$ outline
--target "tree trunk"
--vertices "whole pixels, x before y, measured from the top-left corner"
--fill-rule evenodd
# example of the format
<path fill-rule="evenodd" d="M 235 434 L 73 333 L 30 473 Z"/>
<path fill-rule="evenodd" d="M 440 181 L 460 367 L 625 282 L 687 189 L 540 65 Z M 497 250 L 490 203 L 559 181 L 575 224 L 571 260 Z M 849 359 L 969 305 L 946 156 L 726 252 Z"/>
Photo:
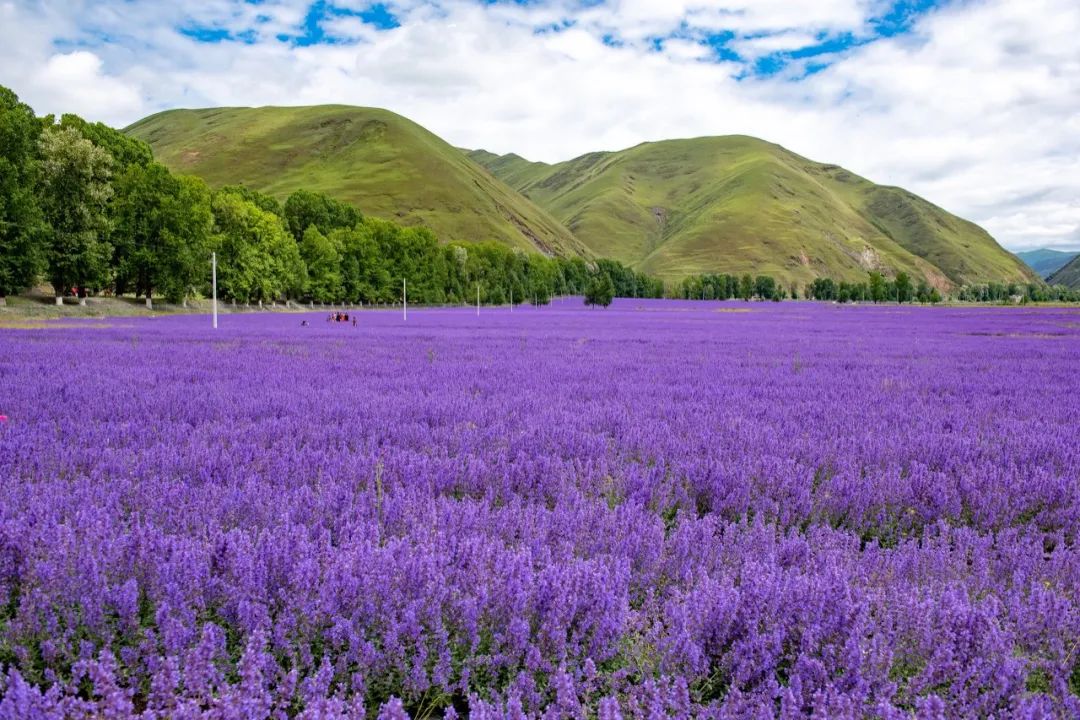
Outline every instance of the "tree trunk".
<path fill-rule="evenodd" d="M 0 295 L 0 307 L 6 307 L 7 303 L 6 296 L 2 295 Z"/>
<path fill-rule="evenodd" d="M 82 294 L 79 298 L 79 305 L 85 307 L 86 305 L 86 296 Z"/>
<path fill-rule="evenodd" d="M 263 301 L 260 299 L 258 302 L 258 306 L 261 311 L 263 308 Z"/>
<path fill-rule="evenodd" d="M 145 307 L 149 310 L 153 310 L 152 298 L 150 294 L 147 294 L 145 301 Z"/>
<path fill-rule="evenodd" d="M 62 294 L 58 294 L 55 299 L 55 303 L 57 306 L 61 306 L 64 304 L 63 300 L 63 296 Z"/>
<path fill-rule="evenodd" d="M 188 307 L 188 300 L 186 296 L 185 296 L 182 301 L 182 307 L 185 309 L 189 308 Z"/>

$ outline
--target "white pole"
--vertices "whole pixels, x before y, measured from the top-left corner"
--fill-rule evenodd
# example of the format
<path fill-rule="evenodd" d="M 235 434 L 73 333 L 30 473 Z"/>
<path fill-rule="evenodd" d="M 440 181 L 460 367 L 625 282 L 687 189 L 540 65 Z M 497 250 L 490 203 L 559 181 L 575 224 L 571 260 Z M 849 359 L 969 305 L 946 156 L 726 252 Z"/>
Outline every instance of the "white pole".
<path fill-rule="evenodd" d="M 480 287 L 478 282 L 477 284 L 477 296 L 476 313 L 479 318 L 480 312 Z"/>
<path fill-rule="evenodd" d="M 407 293 L 406 282 L 405 278 L 403 278 L 403 321 L 407 321 Z"/>
<path fill-rule="evenodd" d="M 510 298 L 510 310 L 512 314 L 514 308 L 513 299 L 512 288 L 511 286 L 509 294 Z"/>
<path fill-rule="evenodd" d="M 213 312 L 213 328 L 217 330 L 218 324 L 217 295 L 216 288 L 216 252 L 212 252 L 212 280 Z"/>

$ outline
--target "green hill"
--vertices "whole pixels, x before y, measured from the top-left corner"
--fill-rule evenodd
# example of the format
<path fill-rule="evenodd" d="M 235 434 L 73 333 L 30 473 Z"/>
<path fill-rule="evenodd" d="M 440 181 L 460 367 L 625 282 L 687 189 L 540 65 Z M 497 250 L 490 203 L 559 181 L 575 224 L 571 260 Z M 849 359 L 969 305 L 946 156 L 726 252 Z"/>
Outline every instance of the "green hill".
<path fill-rule="evenodd" d="M 531 162 L 514 155 L 501 156 L 474 150 L 469 156 L 557 218 L 597 255 L 611 257 L 668 280 L 703 271 L 769 273 L 789 281 L 807 282 L 819 276 L 862 281 L 868 270 L 905 271 L 940 288 L 972 282 L 1034 280 L 1032 270 L 998 245 L 987 232 L 900 188 L 878 186 L 839 167 L 810 161 L 775 145 L 751 137 L 729 136 L 647 143 L 619 152 L 597 152 L 555 165 Z"/>
<path fill-rule="evenodd" d="M 125 130 L 151 144 L 157 158 L 175 171 L 196 174 L 215 186 L 240 183 L 282 198 L 299 188 L 321 191 L 353 203 L 373 216 L 429 226 L 444 240 L 491 240 L 551 254 L 612 257 L 669 281 L 700 272 L 761 273 L 804 284 L 819 276 L 862 281 L 868 270 L 905 271 L 940 288 L 972 282 L 1032 280 L 1036 275 L 980 228 L 898 188 L 878 186 L 839 167 L 813 162 L 767 142 L 740 135 L 647 143 L 621 152 L 593 153 L 555 165 L 530 162 L 518 156 L 458 150 L 410 120 L 384 110 L 344 106 L 180 109 L 150 116 Z"/>
<path fill-rule="evenodd" d="M 1079 252 L 1067 252 L 1044 248 L 1035 250 L 1019 252 L 1015 254 L 1043 278 L 1048 278 L 1074 258 L 1080 256 Z"/>
<path fill-rule="evenodd" d="M 1063 285 L 1073 289 L 1080 289 L 1080 254 L 1048 278 L 1047 282 L 1051 285 Z"/>
<path fill-rule="evenodd" d="M 410 224 L 426 224 L 444 240 L 496 240 L 515 247 L 548 253 L 590 255 L 588 251 L 557 221 L 435 135 L 403 117 L 384 110 L 344 106 L 229 108 L 166 111 L 146 118 L 125 129 L 126 133 L 149 142 L 157 159 L 175 171 L 201 176 L 212 185 L 243 184 L 283 199 L 299 187 L 320 192 L 351 202 L 368 214 Z"/>

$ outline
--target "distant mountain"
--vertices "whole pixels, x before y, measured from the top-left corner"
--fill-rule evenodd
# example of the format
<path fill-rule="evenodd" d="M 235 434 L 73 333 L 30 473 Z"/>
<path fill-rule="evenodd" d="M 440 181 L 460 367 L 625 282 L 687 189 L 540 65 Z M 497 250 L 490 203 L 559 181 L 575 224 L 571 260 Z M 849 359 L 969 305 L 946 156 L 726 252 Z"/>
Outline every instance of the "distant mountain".
<path fill-rule="evenodd" d="M 646 143 L 620 152 L 597 152 L 555 165 L 527 161 L 519 156 L 473 151 L 470 156 L 565 224 L 592 252 L 624 261 L 644 271 L 671 279 L 704 271 L 767 273 L 805 283 L 820 275 L 852 280 L 865 279 L 868 270 L 903 271 L 941 288 L 979 281 L 1029 281 L 1035 275 L 982 229 L 900 188 L 878 186 L 840 167 L 811 161 L 778 146 L 752 137 L 728 136 Z"/>
<path fill-rule="evenodd" d="M 323 192 L 354 204 L 366 213 L 408 224 L 426 224 L 444 240 L 496 240 L 515 247 L 563 255 L 590 253 L 557 221 L 436 136 L 409 120 L 386 110 L 345 106 L 317 106 L 173 110 L 150 116 L 125 129 L 126 133 L 149 142 L 157 159 L 175 171 L 198 175 L 214 186 L 240 183 L 282 199 L 299 187 Z"/>
<path fill-rule="evenodd" d="M 812 162 L 779 146 L 741 135 L 648 143 L 620 152 L 597 152 L 555 165 L 531 162 L 519 156 L 458 150 L 412 121 L 385 110 L 333 105 L 309 107 L 226 108 L 166 111 L 141 120 L 124 131 L 151 144 L 157 158 L 175 171 L 199 175 L 215 186 L 240 183 L 282 198 L 299 188 L 325 192 L 378 217 L 429 226 L 444 240 L 495 240 L 514 247 L 560 255 L 611 257 L 670 281 L 701 272 L 770 274 L 785 282 L 807 283 L 820 276 L 862 281 L 873 268 L 891 274 L 902 271 L 942 289 L 971 282 L 1036 280 L 1034 273 L 983 230 L 902 189 L 876 185 L 837 166 Z"/>
<path fill-rule="evenodd" d="M 1051 285 L 1063 285 L 1073 289 L 1080 289 L 1080 256 L 1073 258 L 1070 262 L 1050 276 L 1047 281 Z"/>
<path fill-rule="evenodd" d="M 1080 252 L 1068 252 L 1049 249 L 1039 249 L 1028 251 L 1019 252 L 1015 254 L 1043 278 L 1048 278 L 1074 258 L 1080 256 Z"/>

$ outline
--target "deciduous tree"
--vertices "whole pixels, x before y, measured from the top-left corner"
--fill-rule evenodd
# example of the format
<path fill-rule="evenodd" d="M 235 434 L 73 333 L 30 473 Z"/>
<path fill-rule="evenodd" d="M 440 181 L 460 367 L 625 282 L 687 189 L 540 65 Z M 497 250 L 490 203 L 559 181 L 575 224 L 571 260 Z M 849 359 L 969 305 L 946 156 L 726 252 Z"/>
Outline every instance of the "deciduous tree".
<path fill-rule="evenodd" d="M 41 218 L 34 191 L 37 145 L 41 128 L 30 107 L 20 102 L 13 91 L 0 86 L 0 304 L 6 304 L 6 295 L 18 293 L 34 282 L 41 268 L 42 258 L 41 238 Z"/>
<path fill-rule="evenodd" d="M 56 294 L 57 304 L 61 304 L 65 289 L 76 286 L 81 299 L 85 297 L 86 288 L 102 284 L 105 280 L 109 265 L 111 248 L 105 239 L 108 227 L 106 211 L 112 188 L 109 181 L 113 162 L 108 152 L 89 141 L 72 128 L 53 127 L 44 131 L 39 139 L 41 158 L 38 199 L 47 225 L 45 234 L 48 275 Z"/>
<path fill-rule="evenodd" d="M 586 305 L 607 307 L 612 303 L 615 292 L 614 284 L 607 273 L 598 271 L 592 279 L 586 291 L 584 300 Z"/>

